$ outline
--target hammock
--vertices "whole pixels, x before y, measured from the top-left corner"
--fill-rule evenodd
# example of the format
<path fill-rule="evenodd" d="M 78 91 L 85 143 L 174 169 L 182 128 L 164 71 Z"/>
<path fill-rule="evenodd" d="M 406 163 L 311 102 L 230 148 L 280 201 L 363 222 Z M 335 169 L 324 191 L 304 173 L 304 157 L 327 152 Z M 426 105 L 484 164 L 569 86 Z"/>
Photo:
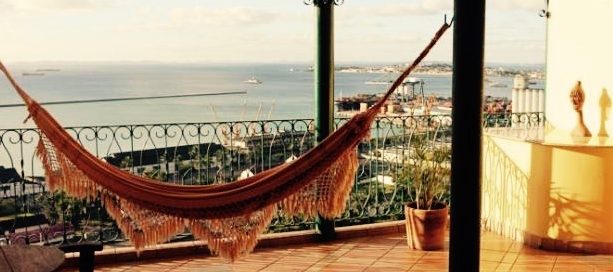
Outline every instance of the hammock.
<path fill-rule="evenodd" d="M 50 190 L 64 190 L 72 196 L 82 198 L 100 198 L 111 217 L 115 219 L 119 227 L 129 238 L 137 250 L 166 241 L 171 236 L 188 228 L 197 239 L 206 240 L 211 251 L 233 261 L 238 257 L 252 251 L 256 244 L 258 235 L 263 232 L 279 208 L 287 215 L 320 216 L 330 219 L 340 215 L 343 211 L 354 180 L 354 175 L 358 164 L 356 147 L 369 133 L 372 122 L 387 99 L 427 54 L 451 24 L 444 23 L 427 46 L 413 63 L 396 79 L 383 98 L 365 112 L 358 114 L 312 149 L 295 160 L 275 167 L 251 177 L 231 183 L 201 186 L 171 184 L 141 177 L 119 169 L 99 159 L 90 153 L 68 134 L 53 117 L 22 89 L 0 61 L 0 68 L 25 103 L 31 117 L 40 131 L 40 140 L 36 151 L 42 161 Z"/>

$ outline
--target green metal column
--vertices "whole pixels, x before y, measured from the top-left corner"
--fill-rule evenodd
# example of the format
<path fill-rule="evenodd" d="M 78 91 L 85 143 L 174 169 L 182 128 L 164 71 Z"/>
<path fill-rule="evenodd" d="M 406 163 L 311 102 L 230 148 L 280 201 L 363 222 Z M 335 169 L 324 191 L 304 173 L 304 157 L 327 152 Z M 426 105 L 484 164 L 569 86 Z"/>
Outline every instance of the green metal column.
<path fill-rule="evenodd" d="M 314 68 L 315 114 L 316 134 L 316 138 L 318 142 L 324 139 L 333 132 L 334 128 L 334 42 L 333 19 L 333 8 L 336 2 L 332 0 L 314 0 L 313 3 L 315 7 L 316 18 L 316 34 L 317 38 L 316 53 Z M 317 221 L 317 229 L 320 235 L 320 239 L 326 241 L 335 239 L 336 235 L 334 227 L 334 220 L 326 220 L 320 217 Z"/>

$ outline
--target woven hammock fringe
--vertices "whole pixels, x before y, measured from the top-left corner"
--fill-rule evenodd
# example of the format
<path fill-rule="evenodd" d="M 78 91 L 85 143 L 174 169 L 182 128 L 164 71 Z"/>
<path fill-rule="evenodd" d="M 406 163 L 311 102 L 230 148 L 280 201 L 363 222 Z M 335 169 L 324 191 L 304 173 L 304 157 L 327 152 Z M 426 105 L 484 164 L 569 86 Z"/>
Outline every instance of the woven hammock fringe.
<path fill-rule="evenodd" d="M 206 240 L 209 248 L 213 254 L 218 254 L 222 257 L 231 261 L 235 261 L 238 257 L 247 255 L 254 249 L 257 243 L 258 235 L 266 229 L 276 211 L 275 204 L 249 215 L 224 219 L 202 220 L 190 220 L 189 227 L 194 236 L 201 240 Z"/>
<path fill-rule="evenodd" d="M 355 171 L 357 170 L 358 162 L 356 150 L 351 149 L 346 152 L 326 171 L 320 175 L 312 182 L 296 193 L 288 196 L 280 204 L 281 210 L 288 216 L 301 215 L 309 218 L 313 218 L 318 215 L 328 219 L 332 219 L 340 215 L 345 210 L 346 202 L 355 178 Z"/>
<path fill-rule="evenodd" d="M 356 150 L 351 149 L 342 154 L 338 160 L 306 186 L 278 203 L 245 215 L 219 219 L 195 219 L 183 218 L 150 210 L 116 195 L 96 183 L 70 162 L 64 154 L 51 143 L 43 132 L 36 152 L 41 159 L 46 173 L 46 180 L 51 191 L 58 191 L 62 190 L 75 197 L 93 199 L 100 198 L 110 217 L 115 220 L 119 228 L 129 239 L 139 253 L 144 248 L 168 241 L 170 237 L 189 229 L 195 238 L 205 241 L 213 254 L 217 254 L 228 260 L 233 261 L 250 253 L 255 248 L 259 234 L 265 231 L 279 207 L 285 216 L 303 216 L 312 218 L 318 215 L 330 219 L 339 216 L 345 209 L 346 201 L 352 187 L 358 163 Z"/>

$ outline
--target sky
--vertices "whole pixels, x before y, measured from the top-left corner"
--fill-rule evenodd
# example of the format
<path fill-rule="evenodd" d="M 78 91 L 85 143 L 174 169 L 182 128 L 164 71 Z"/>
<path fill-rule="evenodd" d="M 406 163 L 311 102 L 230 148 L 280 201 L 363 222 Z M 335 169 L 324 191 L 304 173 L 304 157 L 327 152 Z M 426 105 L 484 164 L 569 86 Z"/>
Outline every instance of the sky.
<path fill-rule="evenodd" d="M 106 62 L 137 61 L 215 63 L 285 63 L 312 62 L 315 54 L 315 8 L 304 4 L 302 0 L 173 0 L 0 0 L 0 59 L 9 62 L 42 61 L 102 61 Z M 453 14 L 453 0 L 346 0 L 342 5 L 335 7 L 335 58 L 337 63 L 373 62 L 380 63 L 398 63 L 411 61 L 427 43 L 443 21 L 443 14 Z M 545 63 L 545 19 L 537 15 L 545 6 L 545 0 L 487 0 L 485 61 L 491 63 Z M 452 56 L 452 32 L 448 32 L 427 60 L 449 62 Z"/>

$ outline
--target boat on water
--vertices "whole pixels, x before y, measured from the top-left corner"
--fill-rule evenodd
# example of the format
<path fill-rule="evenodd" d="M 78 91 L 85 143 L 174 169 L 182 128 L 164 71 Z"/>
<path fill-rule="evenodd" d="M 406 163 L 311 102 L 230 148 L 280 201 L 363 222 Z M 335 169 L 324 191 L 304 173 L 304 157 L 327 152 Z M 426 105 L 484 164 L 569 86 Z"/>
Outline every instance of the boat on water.
<path fill-rule="evenodd" d="M 497 82 L 490 84 L 489 87 L 493 87 L 502 88 L 508 87 L 508 85 L 502 82 Z"/>
<path fill-rule="evenodd" d="M 388 85 L 393 83 L 394 82 L 393 73 L 385 73 L 371 80 L 365 82 L 366 85 Z"/>
<path fill-rule="evenodd" d="M 46 73 L 38 72 L 24 72 L 23 71 L 22 76 L 44 76 L 45 74 Z"/>
<path fill-rule="evenodd" d="M 372 80 L 364 82 L 366 83 L 364 84 L 368 85 L 386 85 L 391 84 L 394 82 L 391 80 Z"/>
<path fill-rule="evenodd" d="M 248 84 L 262 84 L 262 81 L 253 76 L 250 79 L 243 81 L 243 83 Z"/>
<path fill-rule="evenodd" d="M 391 72 L 390 75 L 385 75 L 375 79 L 371 80 L 365 82 L 366 85 L 387 85 L 392 84 L 395 80 L 395 79 L 391 77 Z M 421 79 L 414 77 L 408 77 L 402 82 L 405 84 L 414 84 L 418 83 L 422 80 Z"/>

